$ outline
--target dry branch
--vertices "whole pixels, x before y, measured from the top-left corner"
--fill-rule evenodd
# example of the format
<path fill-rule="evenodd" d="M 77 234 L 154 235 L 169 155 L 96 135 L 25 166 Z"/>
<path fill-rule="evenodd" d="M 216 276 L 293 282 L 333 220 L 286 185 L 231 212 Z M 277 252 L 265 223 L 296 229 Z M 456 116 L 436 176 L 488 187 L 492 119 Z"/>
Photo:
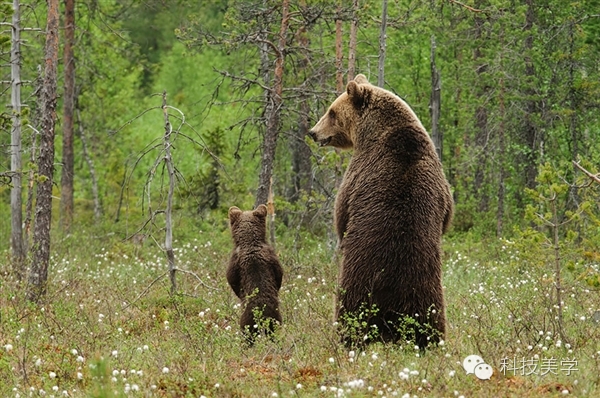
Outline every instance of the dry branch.
<path fill-rule="evenodd" d="M 579 164 L 578 162 L 574 161 L 573 162 L 574 166 L 575 166 L 594 181 L 600 184 L 600 173 L 594 175 Z"/>

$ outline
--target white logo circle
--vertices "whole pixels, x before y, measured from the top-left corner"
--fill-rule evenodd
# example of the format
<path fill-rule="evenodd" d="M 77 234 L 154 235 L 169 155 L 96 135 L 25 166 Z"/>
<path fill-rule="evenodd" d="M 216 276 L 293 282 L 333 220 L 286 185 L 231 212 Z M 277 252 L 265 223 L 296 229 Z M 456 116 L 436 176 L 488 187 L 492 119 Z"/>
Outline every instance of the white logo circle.
<path fill-rule="evenodd" d="M 463 363 L 463 367 L 465 370 L 467 374 L 473 374 L 476 366 L 482 363 L 484 363 L 483 358 L 477 355 L 469 355 L 464 359 Z"/>

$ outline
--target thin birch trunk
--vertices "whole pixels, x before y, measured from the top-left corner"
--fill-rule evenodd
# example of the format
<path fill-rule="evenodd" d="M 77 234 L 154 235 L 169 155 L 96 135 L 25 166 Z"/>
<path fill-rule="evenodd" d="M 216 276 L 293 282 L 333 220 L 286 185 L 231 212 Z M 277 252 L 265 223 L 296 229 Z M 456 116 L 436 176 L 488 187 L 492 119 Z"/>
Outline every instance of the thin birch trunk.
<path fill-rule="evenodd" d="M 379 43 L 379 48 L 378 71 L 378 86 L 383 88 L 385 83 L 385 69 L 386 47 L 386 42 L 387 34 L 386 30 L 387 24 L 387 0 L 382 0 L 382 17 L 380 30 Z"/>
<path fill-rule="evenodd" d="M 177 288 L 175 258 L 173 248 L 172 225 L 172 206 L 175 184 L 175 172 L 171 155 L 171 141 L 172 125 L 170 124 L 166 99 L 167 95 L 166 91 L 163 91 L 162 100 L 162 107 L 165 125 L 164 146 L 165 155 L 164 160 L 166 164 L 168 175 L 169 187 L 167 197 L 167 203 L 165 213 L 165 249 L 168 261 L 169 271 L 169 275 L 171 283 L 171 295 L 175 295 Z"/>
<path fill-rule="evenodd" d="M 435 52 L 436 48 L 435 37 L 431 36 L 431 56 L 430 61 L 432 85 L 432 89 L 430 101 L 431 124 L 431 137 L 440 161 L 442 161 L 443 137 L 439 127 L 439 122 L 441 110 L 441 82 L 440 75 L 435 62 Z"/>
<path fill-rule="evenodd" d="M 13 0 L 12 32 L 11 51 L 11 96 L 12 118 L 11 145 L 11 176 L 12 180 L 11 199 L 11 236 L 12 266 L 16 278 L 19 282 L 24 278 L 26 273 L 25 254 L 25 247 L 23 239 L 22 187 L 22 166 L 21 139 L 22 133 L 21 110 L 21 74 L 20 65 L 21 61 L 20 40 L 20 7 L 19 0 Z"/>
<path fill-rule="evenodd" d="M 353 0 L 353 8 L 352 19 L 350 27 L 349 49 L 348 54 L 348 81 L 353 80 L 356 75 L 356 49 L 357 43 L 358 21 L 358 17 L 359 5 L 358 0 Z"/>
<path fill-rule="evenodd" d="M 338 96 L 344 91 L 343 70 L 343 59 L 342 30 L 342 25 L 341 12 L 342 8 L 341 1 L 338 5 L 336 18 L 335 22 L 336 30 L 335 40 L 336 58 L 336 90 Z"/>
<path fill-rule="evenodd" d="M 75 89 L 75 61 L 73 48 L 75 44 L 75 5 L 74 0 L 65 0 L 65 15 L 64 30 L 65 34 L 64 57 L 64 77 L 63 118 L 62 122 L 63 130 L 63 137 L 61 185 L 60 218 L 60 225 L 63 232 L 68 232 L 72 223 L 74 207 L 74 147 L 73 149 L 74 127 Z"/>
<path fill-rule="evenodd" d="M 88 148 L 87 137 L 84 130 L 79 110 L 76 110 L 78 119 L 79 129 L 80 138 L 82 143 L 82 150 L 83 156 L 88 166 L 90 173 L 92 188 L 92 193 L 94 205 L 94 218 L 97 223 L 99 221 L 102 214 L 102 209 L 100 200 L 99 195 L 98 180 L 96 174 L 94 163 Z"/>

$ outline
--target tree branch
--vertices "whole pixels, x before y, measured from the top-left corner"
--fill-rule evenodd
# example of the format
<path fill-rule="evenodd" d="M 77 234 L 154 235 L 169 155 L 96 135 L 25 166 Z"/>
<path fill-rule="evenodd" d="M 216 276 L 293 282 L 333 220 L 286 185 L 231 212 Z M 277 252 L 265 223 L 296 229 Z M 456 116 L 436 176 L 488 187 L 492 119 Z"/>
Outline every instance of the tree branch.
<path fill-rule="evenodd" d="M 480 13 L 484 12 L 484 10 L 476 9 L 460 2 L 455 0 L 449 0 L 450 3 L 453 3 L 458 5 L 472 12 Z"/>
<path fill-rule="evenodd" d="M 594 181 L 600 184 L 600 176 L 599 178 L 600 173 L 595 175 L 590 172 L 581 166 L 578 162 L 574 161 L 572 161 L 573 164 L 585 174 L 589 177 Z"/>

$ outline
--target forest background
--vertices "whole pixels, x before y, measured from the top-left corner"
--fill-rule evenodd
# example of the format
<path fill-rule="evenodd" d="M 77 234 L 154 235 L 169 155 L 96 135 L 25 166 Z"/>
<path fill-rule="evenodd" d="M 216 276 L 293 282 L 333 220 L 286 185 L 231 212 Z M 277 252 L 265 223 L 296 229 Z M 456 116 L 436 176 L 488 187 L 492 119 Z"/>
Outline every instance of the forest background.
<path fill-rule="evenodd" d="M 551 331 L 555 349 L 578 345 L 587 366 L 584 387 L 568 378 L 560 382 L 526 379 L 494 386 L 522 391 L 578 391 L 581 396 L 597 390 L 600 349 L 594 341 L 600 319 L 600 202 L 599 198 L 600 132 L 600 2 L 518 1 L 215 1 L 47 1 L 2 2 L 1 64 L 3 109 L 0 118 L 0 262 L 2 302 L 0 346 L 16 346 L 23 321 L 37 323 L 42 312 L 72 305 L 62 295 L 96 283 L 86 272 L 106 276 L 106 290 L 77 299 L 114 295 L 141 313 L 158 311 L 161 321 L 191 322 L 179 306 L 203 307 L 213 300 L 231 305 L 211 321 L 235 324 L 237 313 L 222 276 L 230 246 L 226 211 L 232 204 L 248 210 L 259 203 L 269 203 L 271 240 L 279 252 L 291 286 L 296 273 L 322 280 L 326 296 L 335 291 L 335 237 L 332 224 L 333 200 L 351 154 L 317 147 L 305 135 L 352 76 L 359 73 L 407 100 L 433 137 L 454 195 L 456 210 L 453 226 L 445 241 L 445 282 L 457 290 L 449 295 L 449 319 L 477 319 L 478 326 L 465 342 L 456 336 L 455 357 L 493 352 L 498 366 L 500 357 L 540 343 L 539 332 Z M 501 353 L 490 347 L 496 318 L 504 316 L 493 312 L 473 318 L 463 305 L 478 313 L 510 286 L 501 284 L 483 294 L 482 286 L 496 278 L 528 280 L 544 294 L 523 293 L 509 312 L 522 325 L 500 328 L 497 335 L 508 349 Z M 255 373 L 290 385 L 348 381 L 351 372 L 332 373 L 313 363 L 282 371 L 282 362 L 252 358 Z M 6 353 L 0 359 L 10 389 L 49 389 L 54 381 L 47 371 L 34 379 L 25 362 L 36 350 L 24 346 L 18 359 Z M 214 379 L 193 376 L 199 382 L 146 382 L 161 391 L 215 394 Z M 301 326 L 307 319 L 284 294 L 283 304 Z M 327 304 L 317 306 L 325 336 L 331 336 Z M 436 394 L 437 384 L 409 385 L 404 391 Z M 102 376 L 94 373 L 82 387 L 105 391 Z M 78 343 L 101 364 L 107 365 L 101 348 Z M 222 296 L 199 293 L 209 278 Z M 19 213 L 21 243 L 15 247 L 15 215 Z M 15 30 L 14 5 L 20 3 L 19 28 Z M 80 381 L 62 376 L 68 391 Z M 20 65 L 20 83 L 14 80 L 14 64 Z M 19 86 L 21 101 L 15 106 L 14 87 Z M 487 343 L 472 343 L 471 336 L 477 333 Z M 21 126 L 18 147 L 15 142 L 15 125 Z M 14 167 L 15 152 L 23 156 L 19 167 Z M 435 376 L 442 380 L 448 377 L 448 368 Z M 129 291 L 132 276 L 140 289 Z M 54 42 L 55 76 L 50 57 Z M 22 201 L 15 207 L 15 186 Z M 329 345 L 317 354 L 328 358 Z M 472 301 L 474 292 L 482 294 L 481 301 Z M 472 391 L 488 387 L 467 384 Z M 56 314 L 57 324 L 68 321 Z M 41 220 L 47 217 L 47 235 Z M 16 30 L 19 52 L 14 48 Z"/>

